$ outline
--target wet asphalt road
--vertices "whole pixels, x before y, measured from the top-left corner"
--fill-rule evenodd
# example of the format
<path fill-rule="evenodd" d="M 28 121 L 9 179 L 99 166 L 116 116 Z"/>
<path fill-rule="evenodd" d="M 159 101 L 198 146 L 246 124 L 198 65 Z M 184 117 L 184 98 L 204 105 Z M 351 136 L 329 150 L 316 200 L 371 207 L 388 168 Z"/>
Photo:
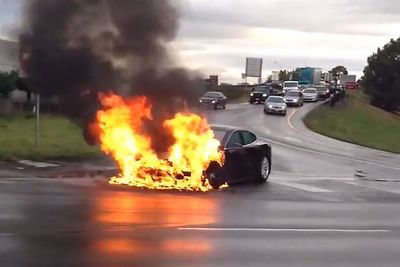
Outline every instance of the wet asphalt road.
<path fill-rule="evenodd" d="M 109 186 L 101 179 L 0 179 L 0 266 L 175 266 L 372 266 L 400 266 L 400 182 L 396 182 L 396 178 L 400 178 L 400 156 L 355 146 L 323 137 L 308 131 L 301 123 L 301 118 L 314 104 L 305 105 L 302 109 L 291 109 L 287 118 L 276 116 L 264 116 L 261 105 L 230 105 L 226 110 L 206 112 L 211 122 L 252 128 L 261 138 L 270 140 L 273 150 L 273 172 L 268 183 L 262 186 L 240 185 L 222 192 L 200 193 L 161 192 L 137 190 Z M 368 173 L 364 179 L 355 178 L 354 173 L 357 169 Z"/>

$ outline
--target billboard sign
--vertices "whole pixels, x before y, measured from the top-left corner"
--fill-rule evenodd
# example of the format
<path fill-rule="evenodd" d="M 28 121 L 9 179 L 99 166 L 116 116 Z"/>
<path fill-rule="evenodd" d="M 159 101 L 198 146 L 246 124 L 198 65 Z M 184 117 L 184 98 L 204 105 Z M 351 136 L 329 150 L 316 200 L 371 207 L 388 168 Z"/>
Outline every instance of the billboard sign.
<path fill-rule="evenodd" d="M 262 67 L 263 59 L 261 58 L 246 58 L 246 76 L 249 77 L 261 77 L 262 75 Z"/>
<path fill-rule="evenodd" d="M 219 79 L 218 75 L 210 75 L 209 77 L 210 83 L 218 85 L 219 83 Z"/>

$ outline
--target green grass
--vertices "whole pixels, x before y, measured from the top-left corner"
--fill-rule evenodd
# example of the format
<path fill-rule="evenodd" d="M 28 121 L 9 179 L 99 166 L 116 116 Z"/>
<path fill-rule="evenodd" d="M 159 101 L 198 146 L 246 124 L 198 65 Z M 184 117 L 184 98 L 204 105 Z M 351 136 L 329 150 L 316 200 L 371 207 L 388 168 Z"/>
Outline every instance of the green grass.
<path fill-rule="evenodd" d="M 81 129 L 75 124 L 69 120 L 63 117 L 46 115 L 41 117 L 40 145 L 38 149 L 35 148 L 35 119 L 24 115 L 18 115 L 20 116 L 0 117 L 0 160 L 25 159 L 41 160 L 46 159 L 79 159 L 99 155 L 99 151 L 97 147 L 91 147 L 87 145 L 83 138 Z"/>
<path fill-rule="evenodd" d="M 221 86 L 220 89 L 220 91 L 224 93 L 227 97 L 228 101 L 228 103 L 239 103 L 246 102 L 249 100 L 250 86 L 247 91 L 241 88 L 238 88 L 226 86 L 226 87 Z"/>
<path fill-rule="evenodd" d="M 396 153 L 400 153 L 400 116 L 390 113 L 370 105 L 368 101 L 368 97 L 360 91 L 355 92 L 349 92 L 345 100 L 339 103 L 333 108 L 328 105 L 323 105 L 309 113 L 304 120 L 305 124 L 311 129 L 319 133 L 338 139 L 364 146 Z"/>

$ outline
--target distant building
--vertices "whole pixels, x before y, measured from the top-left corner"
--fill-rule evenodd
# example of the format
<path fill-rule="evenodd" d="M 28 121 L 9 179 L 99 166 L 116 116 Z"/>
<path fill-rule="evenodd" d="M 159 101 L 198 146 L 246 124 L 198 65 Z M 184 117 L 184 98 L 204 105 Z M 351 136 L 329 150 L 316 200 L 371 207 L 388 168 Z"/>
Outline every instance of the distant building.
<path fill-rule="evenodd" d="M 19 66 L 19 44 L 16 42 L 9 41 L 0 39 L 0 71 L 7 71 L 18 70 Z"/>
<path fill-rule="evenodd" d="M 325 72 L 321 74 L 321 80 L 326 81 L 324 82 L 329 82 L 333 81 L 333 77 L 332 73 L 328 72 Z"/>
<path fill-rule="evenodd" d="M 279 81 L 279 73 L 281 72 L 277 71 L 272 71 L 271 76 L 271 80 L 274 81 Z"/>

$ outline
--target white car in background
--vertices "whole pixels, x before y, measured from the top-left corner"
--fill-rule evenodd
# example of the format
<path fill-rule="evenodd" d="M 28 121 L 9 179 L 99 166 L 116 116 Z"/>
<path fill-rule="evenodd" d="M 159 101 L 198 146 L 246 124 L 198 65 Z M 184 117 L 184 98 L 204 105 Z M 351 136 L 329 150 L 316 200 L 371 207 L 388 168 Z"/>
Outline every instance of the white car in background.
<path fill-rule="evenodd" d="M 313 88 L 308 88 L 303 90 L 303 96 L 304 102 L 317 102 L 318 100 L 318 93 L 317 89 Z"/>
<path fill-rule="evenodd" d="M 285 93 L 291 90 L 299 90 L 299 85 L 298 81 L 285 81 L 283 84 L 283 93 Z"/>

